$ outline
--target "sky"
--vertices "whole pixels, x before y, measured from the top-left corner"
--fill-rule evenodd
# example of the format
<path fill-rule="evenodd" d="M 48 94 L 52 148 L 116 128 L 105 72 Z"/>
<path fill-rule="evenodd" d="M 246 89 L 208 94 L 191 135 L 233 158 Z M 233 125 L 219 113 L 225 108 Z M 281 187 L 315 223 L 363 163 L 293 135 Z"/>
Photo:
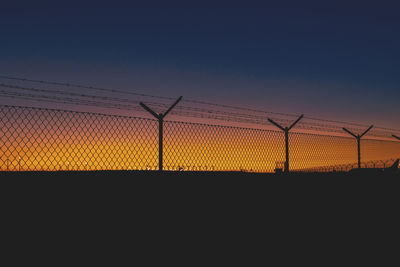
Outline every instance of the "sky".
<path fill-rule="evenodd" d="M 107 87 L 174 97 L 181 96 L 214 102 L 317 117 L 399 128 L 400 63 L 400 19 L 394 6 L 363 3 L 362 7 L 352 3 L 324 5 L 320 4 L 301 5 L 296 2 L 252 8 L 240 7 L 149 7 L 90 5 L 71 6 L 30 4 L 1 7 L 0 16 L 0 74 L 20 77 Z"/>

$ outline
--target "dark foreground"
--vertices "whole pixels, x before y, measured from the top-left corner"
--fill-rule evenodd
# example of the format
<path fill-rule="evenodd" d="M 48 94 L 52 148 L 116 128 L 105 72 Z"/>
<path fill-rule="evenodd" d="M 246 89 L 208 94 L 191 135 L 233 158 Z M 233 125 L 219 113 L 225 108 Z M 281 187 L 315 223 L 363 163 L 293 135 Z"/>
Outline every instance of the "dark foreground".
<path fill-rule="evenodd" d="M 291 172 L 290 174 L 278 173 L 280 174 L 270 173 L 232 172 L 226 172 L 222 171 L 218 172 L 198 171 L 165 171 L 161 172 L 157 171 L 57 171 L 53 172 L 49 171 L 44 172 L 38 171 L 16 172 L 0 172 L 0 177 L 72 177 L 79 177 L 83 178 L 98 177 L 121 178 L 125 177 L 136 178 L 152 177 L 157 178 L 224 178 L 285 178 L 318 178 L 337 177 L 335 178 L 348 177 L 362 177 L 360 176 L 369 177 L 400 177 L 400 171 L 392 172 L 383 172 L 372 169 L 361 169 L 361 171 L 339 172 L 330 172 L 322 173 L 324 172 L 312 173 L 299 173 Z"/>
<path fill-rule="evenodd" d="M 311 195 L 329 196 L 331 194 L 335 198 L 340 194 L 351 194 L 355 195 L 367 192 L 371 195 L 380 194 L 379 190 L 397 190 L 396 186 L 400 173 L 388 173 L 372 172 L 350 173 L 343 172 L 329 173 L 314 173 L 270 174 L 235 172 L 171 172 L 145 171 L 87 171 L 83 172 L 74 171 L 70 172 L 6 172 L 0 173 L 1 189 L 18 194 L 22 192 L 26 195 L 36 196 L 40 195 L 65 196 L 73 201 L 75 197 L 88 196 L 105 198 L 110 197 L 118 197 L 134 198 L 142 196 L 146 198 L 150 196 L 156 199 L 161 198 L 167 200 L 176 196 L 182 197 L 182 201 L 186 198 L 198 198 L 206 201 L 210 198 L 222 196 L 232 198 L 251 197 L 270 197 L 274 196 L 291 198 L 296 197 L 302 198 Z"/>
<path fill-rule="evenodd" d="M 244 173 L 238 172 L 174 172 L 138 171 L 126 172 L 101 171 L 97 172 L 40 172 L 0 173 L 0 194 L 6 207 L 18 206 L 13 211 L 27 210 L 35 213 L 44 207 L 48 210 L 47 215 L 67 210 L 84 216 L 92 212 L 108 214 L 106 219 L 116 217 L 151 218 L 153 223 L 171 219 L 175 220 L 193 218 L 213 217 L 228 213 L 240 216 L 240 219 L 256 216 L 276 217 L 276 212 L 285 218 L 289 214 L 297 214 L 289 220 L 299 220 L 311 210 L 314 217 L 329 211 L 330 216 L 337 212 L 353 215 L 363 210 L 369 211 L 390 209 L 395 203 L 399 203 L 400 174 L 388 173 L 332 173 L 296 174 L 285 175 Z"/>
<path fill-rule="evenodd" d="M 311 202 L 307 205 L 318 205 L 325 202 L 334 203 L 361 201 L 365 204 L 371 201 L 377 202 L 399 196 L 400 174 L 396 173 L 322 173 L 300 174 L 262 174 L 235 172 L 166 172 L 160 173 L 156 171 L 104 171 L 92 172 L 42 172 L 0 173 L 0 190 L 3 197 L 8 196 L 8 200 L 25 201 L 26 203 L 43 200 L 48 205 L 60 201 L 64 203 L 84 203 L 89 200 L 96 204 L 102 203 L 106 206 L 115 206 L 122 207 L 127 204 L 130 209 L 134 207 L 145 207 L 149 205 L 159 208 L 165 205 L 172 207 L 188 205 L 189 210 L 191 205 L 216 205 L 222 201 L 228 205 L 235 203 L 240 206 L 252 206 L 250 208 L 260 205 L 265 208 L 271 205 L 277 207 L 288 204 L 292 207 L 304 202 Z"/>
<path fill-rule="evenodd" d="M 101 248 L 104 252 L 89 254 L 94 258 L 103 259 L 103 255 L 117 247 L 118 253 L 130 255 L 134 262 L 141 255 L 146 255 L 146 262 L 152 263 L 160 258 L 166 262 L 185 261 L 185 254 L 194 263 L 211 254 L 237 261 L 244 251 L 250 250 L 250 254 L 261 255 L 265 262 L 271 262 L 273 255 L 278 255 L 280 266 L 290 266 L 289 261 L 306 262 L 318 261 L 317 255 L 321 255 L 323 262 L 330 262 L 345 252 L 357 259 L 367 257 L 365 253 L 357 254 L 354 248 L 363 245 L 371 249 L 380 247 L 387 242 L 382 237 L 392 236 L 389 224 L 396 221 L 399 199 L 399 175 L 379 173 L 371 176 L 343 173 L 275 175 L 241 173 L 167 172 L 161 174 L 157 172 L 65 172 L 47 173 L 34 172 L 30 173 L 0 173 L 1 214 L 3 231 L 12 234 L 8 246 L 23 244 L 31 249 L 44 242 L 58 252 L 63 245 L 66 256 L 58 257 L 63 260 L 69 258 L 73 250 L 87 255 L 89 248 Z M 247 265 L 254 260 L 252 256 L 243 256 L 242 265 Z M 115 264 L 119 257 L 110 258 L 110 263 Z M 385 257 L 378 257 L 380 265 Z M 47 259 L 48 251 L 46 246 L 45 253 Z"/>

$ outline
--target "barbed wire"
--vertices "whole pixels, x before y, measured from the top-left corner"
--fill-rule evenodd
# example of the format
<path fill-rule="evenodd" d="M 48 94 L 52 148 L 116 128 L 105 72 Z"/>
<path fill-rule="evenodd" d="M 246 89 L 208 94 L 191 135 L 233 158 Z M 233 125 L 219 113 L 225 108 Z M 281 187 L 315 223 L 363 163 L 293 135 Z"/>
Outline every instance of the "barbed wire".
<path fill-rule="evenodd" d="M 60 103 L 64 103 L 76 105 L 87 105 L 101 107 L 141 111 L 141 109 L 130 105 L 122 105 L 119 103 L 139 103 L 140 99 L 121 98 L 106 96 L 100 96 L 87 94 L 67 92 L 59 90 L 34 88 L 0 83 L 0 86 L 20 90 L 54 94 L 59 94 L 68 96 L 77 97 L 76 99 L 71 98 L 63 99 L 59 97 L 51 97 L 43 95 L 38 96 L 32 95 L 19 95 L 22 97 L 33 99 L 37 97 L 41 99 L 56 100 Z M 185 116 L 197 118 L 204 118 L 245 123 L 251 123 L 265 125 L 265 121 L 266 117 L 262 115 L 258 115 L 211 109 L 200 108 L 191 106 L 181 106 L 176 107 L 180 112 L 176 111 L 172 113 L 178 116 Z M 89 89 L 112 93 L 126 94 L 157 99 L 168 100 L 175 100 L 175 98 L 137 93 L 127 91 L 75 84 L 71 83 L 64 83 L 41 80 L 37 80 L 0 75 L 0 78 L 25 82 L 31 82 L 52 85 Z M 335 132 L 341 132 L 342 125 L 333 125 L 336 124 L 342 124 L 351 125 L 353 131 L 362 131 L 361 127 L 365 127 L 370 125 L 359 124 L 355 123 L 323 119 L 305 116 L 304 119 L 314 121 L 325 122 L 325 124 L 313 122 L 303 122 L 296 128 L 328 131 Z M 273 112 L 213 103 L 202 101 L 188 99 L 184 99 L 183 102 L 205 105 L 211 105 L 217 107 L 244 111 L 256 113 L 270 114 L 288 117 L 293 117 L 298 115 L 285 113 Z M 159 108 L 165 108 L 169 106 L 165 103 L 162 103 L 154 101 L 147 101 L 145 102 Z M 374 127 L 374 131 L 389 131 L 400 132 L 398 129 L 379 127 Z M 82 101 L 79 97 L 103 100 L 103 102 L 88 102 Z M 290 124 L 292 120 L 274 117 L 273 119 Z M 17 94 L 7 93 L 2 90 L 2 96 L 14 96 L 16 99 Z M 111 104 L 107 101 L 116 102 L 119 104 Z"/>
<path fill-rule="evenodd" d="M 0 75 L 0 78 L 12 80 L 14 80 L 26 82 L 31 82 L 44 84 L 71 87 L 88 89 L 106 92 L 111 93 L 116 93 L 132 95 L 146 97 L 156 98 L 163 99 L 174 100 L 174 98 L 154 95 L 140 93 L 136 93 L 128 91 L 127 91 L 105 88 L 90 86 L 78 85 L 80 84 L 67 83 L 55 82 L 42 80 L 38 80 L 22 78 Z"/>
<path fill-rule="evenodd" d="M 44 95 L 36 95 L 32 94 L 11 92 L 3 90 L 0 90 L 0 96 L 4 96 L 13 98 L 24 99 L 42 102 L 60 103 L 65 104 L 94 107 L 116 109 L 126 111 L 132 111 L 143 112 L 142 108 L 138 106 L 130 104 L 121 104 L 78 99 L 74 98 L 59 97 Z M 249 116 L 242 117 L 235 113 L 233 115 L 225 112 L 220 112 L 220 114 L 213 114 L 208 111 L 196 112 L 190 111 L 186 111 L 184 106 L 179 109 L 170 113 L 177 116 L 207 119 L 218 120 L 230 122 L 263 125 L 269 125 L 266 120 L 261 117 L 256 118 Z M 327 125 L 305 122 L 303 122 L 297 126 L 298 129 L 319 131 L 322 132 L 328 132 L 343 133 L 341 128 Z M 380 132 L 378 133 L 370 133 L 369 136 L 382 137 L 389 137 L 391 133 L 384 133 Z M 291 123 L 291 121 L 286 119 L 275 117 L 271 118 L 275 120 L 287 124 Z M 160 105 L 164 107 L 161 103 Z"/>
<path fill-rule="evenodd" d="M 129 106 L 131 105 L 111 104 L 102 102 L 76 99 L 72 98 L 61 98 L 53 96 L 37 95 L 24 93 L 8 92 L 10 91 L 0 90 L 0 95 L 3 96 L 12 98 L 32 100 L 34 101 L 45 102 L 68 104 L 84 106 L 99 107 L 110 108 L 124 110 L 136 110 L 141 111 L 141 107 Z"/>
<path fill-rule="evenodd" d="M 0 96 L 4 96 L 14 98 L 32 100 L 40 102 L 45 102 L 58 103 L 74 105 L 81 105 L 91 107 L 116 109 L 124 111 L 128 110 L 141 112 L 145 114 L 144 110 L 141 107 L 133 105 L 123 105 L 113 104 L 95 101 L 80 100 L 67 98 L 61 98 L 41 95 L 24 94 L 12 92 L 8 92 L 0 90 Z M 186 111 L 179 111 L 173 110 L 171 114 L 184 117 L 190 117 L 203 119 L 207 119 L 245 124 L 255 124 L 263 126 L 271 126 L 266 120 L 250 120 L 247 118 L 243 118 L 232 116 L 227 116 Z M 305 130 L 309 130 L 322 133 L 333 133 L 343 135 L 342 129 L 338 128 L 326 128 L 329 126 L 323 125 L 319 125 L 312 122 L 310 126 L 309 123 L 304 122 L 295 127 L 298 129 Z M 392 134 L 388 133 L 377 132 L 368 134 L 369 137 L 384 138 L 390 138 Z M 289 123 L 292 121 L 285 119 L 273 117 L 273 119 L 282 123 Z"/>

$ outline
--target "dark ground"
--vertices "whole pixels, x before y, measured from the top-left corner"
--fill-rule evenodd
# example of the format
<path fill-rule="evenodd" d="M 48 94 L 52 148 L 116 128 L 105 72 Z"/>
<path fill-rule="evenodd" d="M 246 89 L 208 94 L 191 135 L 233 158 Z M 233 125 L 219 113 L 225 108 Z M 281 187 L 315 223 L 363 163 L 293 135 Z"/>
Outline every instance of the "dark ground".
<path fill-rule="evenodd" d="M 288 266 L 293 259 L 298 263 L 303 262 L 320 264 L 327 262 L 343 263 L 342 257 L 351 256 L 353 260 L 345 262 L 356 264 L 361 257 L 373 263 L 372 255 L 354 249 L 365 247 L 375 250 L 386 244 L 392 235 L 393 224 L 397 224 L 397 215 L 399 200 L 399 176 L 379 174 L 370 176 L 340 173 L 332 174 L 300 174 L 286 175 L 237 173 L 165 172 L 110 172 L 0 173 L 0 189 L 2 233 L 12 235 L 7 241 L 7 248 L 24 245 L 29 249 L 38 248 L 43 254 L 33 253 L 29 260 L 49 260 L 48 254 L 60 255 L 57 260 L 68 261 L 69 255 L 78 253 L 113 264 L 119 262 L 120 256 L 107 257 L 109 252 L 116 250 L 117 255 L 131 255 L 131 262 L 137 262 L 138 257 L 144 258 L 148 266 L 155 266 L 157 261 L 190 264 L 194 262 L 211 263 L 206 257 L 217 256 L 221 265 L 228 259 L 246 265 L 255 265 L 253 254 L 267 263 L 274 257 L 281 263 L 276 266 Z M 376 257 L 376 263 L 382 264 L 386 257 Z M 388 246 L 386 253 L 396 253 Z M 16 264 L 22 257 L 13 257 Z"/>
<path fill-rule="evenodd" d="M 6 203 L 28 206 L 34 203 L 41 203 L 40 207 L 53 206 L 57 210 L 62 207 L 73 206 L 78 210 L 82 209 L 103 208 L 111 211 L 124 210 L 126 215 L 131 215 L 140 210 L 156 210 L 170 212 L 177 210 L 182 210 L 181 216 L 198 208 L 210 211 L 223 212 L 233 209 L 241 210 L 245 212 L 257 210 L 257 214 L 264 215 L 267 210 L 302 210 L 314 207 L 324 211 L 333 206 L 342 206 L 343 211 L 355 204 L 354 212 L 366 205 L 370 208 L 379 207 L 383 209 L 399 201 L 399 174 L 371 173 L 325 173 L 280 175 L 233 172 L 178 172 L 134 171 L 128 172 L 101 171 L 97 172 L 38 172 L 0 173 L 0 193 Z"/>
<path fill-rule="evenodd" d="M 156 220 L 163 220 L 172 215 L 186 217 L 186 215 L 204 217 L 200 214 L 210 212 L 219 215 L 226 212 L 251 213 L 257 217 L 276 212 L 299 212 L 297 220 L 309 210 L 318 210 L 314 215 L 333 208 L 337 211 L 348 211 L 352 214 L 364 209 L 385 209 L 399 202 L 399 174 L 371 173 L 325 173 L 280 175 L 233 172 L 175 172 L 139 171 L 124 172 L 114 171 L 100 171 L 98 172 L 42 172 L 0 173 L 0 193 L 4 203 L 19 206 L 24 209 L 32 205 L 39 209 L 49 208 L 56 212 L 64 208 L 79 212 L 87 213 L 104 210 L 112 213 L 116 212 L 124 216 L 134 216 L 143 212 L 149 216 L 165 213 L 163 217 Z M 202 212 L 193 212 L 199 209 Z"/>
<path fill-rule="evenodd" d="M 0 193 L 7 203 L 25 202 L 26 204 L 43 201 L 45 205 L 52 205 L 58 203 L 76 205 L 82 203 L 97 205 L 103 202 L 104 207 L 114 206 L 115 210 L 124 206 L 129 210 L 134 207 L 141 208 L 149 205 L 159 208 L 166 204 L 169 208 L 184 207 L 190 210 L 199 205 L 204 206 L 211 205 L 210 209 L 220 205 L 243 207 L 247 209 L 286 206 L 293 207 L 302 203 L 309 205 L 323 205 L 324 202 L 341 204 L 341 202 L 362 200 L 365 204 L 377 197 L 376 201 L 397 196 L 400 174 L 371 173 L 325 173 L 280 175 L 233 172 L 175 172 L 139 171 L 124 172 L 116 171 L 100 171 L 96 172 L 30 172 L 0 173 Z"/>
<path fill-rule="evenodd" d="M 36 196 L 41 195 L 48 195 L 57 198 L 62 196 L 73 201 L 76 198 L 88 196 L 104 198 L 111 197 L 118 198 L 122 197 L 129 198 L 150 198 L 154 200 L 160 198 L 163 202 L 179 196 L 182 200 L 189 199 L 206 201 L 221 197 L 230 198 L 234 201 L 241 198 L 283 198 L 287 199 L 296 198 L 302 199 L 311 196 L 318 198 L 325 198 L 329 196 L 335 199 L 339 195 L 355 195 L 369 192 L 371 196 L 382 193 L 379 190 L 398 190 L 392 186 L 398 183 L 396 178 L 400 178 L 400 174 L 372 172 L 350 173 L 330 173 L 292 174 L 288 175 L 282 174 L 269 174 L 234 172 L 170 172 L 144 171 L 87 171 L 83 172 L 6 172 L 0 173 L 1 188 L 19 194 Z"/>

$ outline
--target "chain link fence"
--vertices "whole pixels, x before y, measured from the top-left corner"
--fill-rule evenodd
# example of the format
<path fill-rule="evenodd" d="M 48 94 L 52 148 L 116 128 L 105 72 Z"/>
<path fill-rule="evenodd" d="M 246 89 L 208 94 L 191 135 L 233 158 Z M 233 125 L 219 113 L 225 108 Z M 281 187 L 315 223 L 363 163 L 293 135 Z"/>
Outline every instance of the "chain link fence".
<path fill-rule="evenodd" d="M 156 169 L 158 156 L 157 130 L 157 122 L 153 120 L 132 117 L 114 116 L 99 114 L 22 107 L 0 106 L 0 147 L 1 151 L 0 160 L 1 170 L 18 171 L 34 171 L 77 170 L 137 170 Z"/>
<path fill-rule="evenodd" d="M 158 170 L 158 122 L 151 119 L 49 109 L 8 106 L 0 106 L 0 170 L 7 171 L 103 170 Z M 277 169 L 283 169 L 285 158 L 284 133 L 277 131 L 170 121 L 164 121 L 164 170 L 223 171 L 273 172 Z M 357 166 L 357 145 L 354 138 L 313 134 L 294 133 L 290 134 L 290 168 L 295 171 L 346 171 Z M 363 166 L 370 167 L 387 166 L 400 156 L 400 142 L 392 141 L 363 139 L 361 151 Z"/>

